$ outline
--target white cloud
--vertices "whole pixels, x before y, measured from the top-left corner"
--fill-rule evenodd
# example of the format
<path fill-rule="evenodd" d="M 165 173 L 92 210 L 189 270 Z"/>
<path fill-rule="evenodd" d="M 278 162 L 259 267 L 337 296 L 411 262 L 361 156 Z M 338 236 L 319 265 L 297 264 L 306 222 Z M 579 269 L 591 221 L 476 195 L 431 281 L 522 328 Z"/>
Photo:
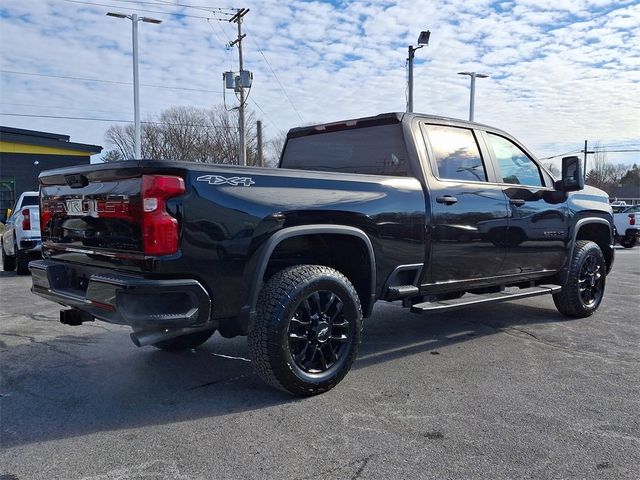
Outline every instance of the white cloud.
<path fill-rule="evenodd" d="M 640 5 L 631 0 L 516 0 L 497 3 L 487 0 L 369 0 L 337 2 L 290 0 L 245 1 L 251 11 L 245 18 L 245 66 L 255 73 L 251 96 L 269 116 L 255 109 L 265 122 L 267 135 L 307 122 L 335 120 L 405 109 L 405 64 L 407 44 L 414 43 L 420 30 L 432 30 L 431 44 L 416 53 L 416 111 L 466 118 L 468 105 L 468 78 L 455 75 L 460 70 L 475 70 L 492 74 L 477 83 L 476 120 L 506 129 L 543 156 L 579 148 L 584 138 L 615 144 L 640 140 L 640 57 Z M 97 78 L 119 82 L 131 82 L 131 23 L 104 16 L 107 10 L 126 11 L 135 4 L 113 0 L 86 1 L 114 5 L 107 7 L 57 0 L 12 0 L 0 5 L 0 68 L 5 71 Z M 140 12 L 164 19 L 161 25 L 140 24 L 141 83 L 149 85 L 182 86 L 190 91 L 143 86 L 140 94 L 144 117 L 173 105 L 207 106 L 222 103 L 222 70 L 237 69 L 237 51 L 223 45 L 235 36 L 235 26 L 227 22 Z M 0 73 L 0 112 L 131 119 L 131 85 Z M 74 141 L 103 144 L 103 133 L 110 123 L 1 116 L 1 124 L 71 134 Z M 155 0 L 158 6 L 142 2 L 137 8 L 213 17 L 202 10 L 168 7 Z M 265 56 L 300 113 L 302 122 L 274 77 Z M 197 0 L 179 2 L 200 5 Z"/>

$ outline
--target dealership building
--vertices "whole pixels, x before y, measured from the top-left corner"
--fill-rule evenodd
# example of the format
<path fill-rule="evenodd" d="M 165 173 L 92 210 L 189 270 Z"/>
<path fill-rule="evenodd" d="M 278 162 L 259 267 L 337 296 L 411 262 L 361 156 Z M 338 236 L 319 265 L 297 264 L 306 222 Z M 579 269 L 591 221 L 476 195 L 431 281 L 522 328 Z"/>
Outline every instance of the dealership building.
<path fill-rule="evenodd" d="M 38 190 L 38 175 L 45 170 L 90 163 L 90 157 L 103 151 L 101 146 L 70 142 L 70 136 L 52 133 L 8 127 L 0 126 L 0 221 L 4 220 L 4 216 L 7 209 L 12 207 L 16 199 L 25 191 L 33 191 Z"/>

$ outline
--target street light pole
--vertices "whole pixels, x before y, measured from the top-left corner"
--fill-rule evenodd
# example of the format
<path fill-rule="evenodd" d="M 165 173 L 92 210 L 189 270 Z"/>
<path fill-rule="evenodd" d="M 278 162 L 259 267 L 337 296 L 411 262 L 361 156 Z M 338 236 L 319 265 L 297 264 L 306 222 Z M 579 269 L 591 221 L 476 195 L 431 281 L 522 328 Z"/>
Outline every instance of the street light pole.
<path fill-rule="evenodd" d="M 413 88 L 414 84 L 413 77 L 413 69 L 414 63 L 415 53 L 418 49 L 422 48 L 428 44 L 430 36 L 430 31 L 422 31 L 418 39 L 418 46 L 413 48 L 413 45 L 409 45 L 408 50 L 408 92 L 407 105 L 406 112 L 413 112 Z"/>
<path fill-rule="evenodd" d="M 143 21 L 141 22 L 159 24 L 163 21 L 147 17 L 140 17 L 136 14 L 127 15 L 121 13 L 109 12 L 105 15 L 113 17 L 130 19 L 132 23 L 133 63 L 133 77 L 134 99 L 134 159 L 141 159 L 141 126 L 140 115 L 139 92 L 139 72 L 138 49 L 138 22 Z"/>
<path fill-rule="evenodd" d="M 474 72 L 458 72 L 459 75 L 468 75 L 470 78 L 470 96 L 469 117 L 469 121 L 474 121 L 475 99 L 475 82 L 476 78 L 486 78 L 490 76 L 485 74 Z"/>
<path fill-rule="evenodd" d="M 407 108 L 407 112 L 413 112 L 413 65 L 415 54 L 416 48 L 409 44 L 408 51 L 408 93 Z"/>
<path fill-rule="evenodd" d="M 140 116 L 139 93 L 139 73 L 138 50 L 138 14 L 132 14 L 131 17 L 132 25 L 133 59 L 133 77 L 134 99 L 134 159 L 141 159 L 141 133 Z"/>

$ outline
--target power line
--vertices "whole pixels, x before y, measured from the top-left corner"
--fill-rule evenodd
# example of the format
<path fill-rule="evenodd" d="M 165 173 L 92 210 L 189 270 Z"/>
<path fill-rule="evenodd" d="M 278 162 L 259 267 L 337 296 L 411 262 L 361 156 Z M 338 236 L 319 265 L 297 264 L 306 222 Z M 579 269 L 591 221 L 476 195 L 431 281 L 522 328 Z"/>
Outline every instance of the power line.
<path fill-rule="evenodd" d="M 281 90 L 291 105 L 293 109 L 302 123 L 304 122 L 298 110 L 293 102 L 287 93 L 272 67 L 271 66 L 263 51 L 256 45 L 254 40 L 254 44 L 258 50 L 278 84 Z"/>
<path fill-rule="evenodd" d="M 86 77 L 67 76 L 63 75 L 46 74 L 31 72 L 25 72 L 0 69 L 0 73 L 19 75 L 43 77 L 81 81 L 125 85 L 132 85 L 132 82 L 128 82 L 102 79 Z M 220 94 L 220 91 L 174 86 L 150 84 L 146 84 L 142 83 L 141 86 L 156 88 L 176 90 L 192 91 L 197 92 L 216 93 Z"/>
<path fill-rule="evenodd" d="M 575 151 L 571 151 L 555 155 L 547 157 L 540 158 L 537 160 L 547 160 L 552 159 L 563 156 L 575 153 L 579 153 L 583 150 L 573 150 Z"/>
<path fill-rule="evenodd" d="M 615 150 L 603 149 L 605 150 L 601 150 L 605 153 L 617 153 L 636 152 L 640 152 L 640 149 L 625 149 Z"/>
<path fill-rule="evenodd" d="M 276 123 L 266 111 L 252 98 L 251 99 L 251 100 L 259 110 L 263 113 L 276 129 L 280 130 L 280 129 Z"/>
<path fill-rule="evenodd" d="M 219 21 L 228 21 L 226 18 L 224 19 L 213 17 L 208 17 L 193 15 L 182 13 L 175 13 L 163 11 L 143 9 L 141 8 L 134 8 L 128 7 L 129 10 L 138 12 L 151 13 L 161 14 L 165 15 L 182 17 L 193 18 L 205 19 L 210 18 Z M 118 5 L 99 3 L 89 2 L 81 0 L 61 0 L 71 3 L 105 7 L 114 8 L 118 8 Z M 215 11 L 211 13 L 215 15 Z"/>
<path fill-rule="evenodd" d="M 222 14 L 232 16 L 237 10 L 233 8 L 215 7 L 210 7 L 177 3 L 172 2 L 168 1 L 159 0 L 156 2 L 151 1 L 129 0 L 110 0 L 113 1 L 127 3 L 139 4 L 157 6 L 168 6 L 184 8 L 189 8 L 197 10 L 201 10 L 209 12 L 213 11 L 217 11 Z M 234 13 L 228 13 L 224 10 L 230 10 Z"/>
<path fill-rule="evenodd" d="M 67 105 L 52 105 L 34 104 L 22 103 L 4 102 L 0 102 L 0 105 L 15 106 L 50 109 L 55 108 L 60 108 L 74 110 L 78 110 L 84 112 L 94 112 L 114 114 L 127 114 L 130 112 L 108 110 L 104 110 L 89 108 L 74 108 Z"/>
<path fill-rule="evenodd" d="M 40 115 L 30 114 L 8 113 L 0 113 L 0 116 L 26 117 L 33 118 L 42 118 L 57 119 L 72 120 L 93 121 L 119 123 L 133 123 L 132 120 L 89 117 L 64 116 L 58 115 Z M 141 121 L 142 124 L 164 125 L 175 126 L 183 126 L 224 129 L 235 130 L 239 128 L 232 126 L 216 125 L 191 124 L 149 121 Z"/>

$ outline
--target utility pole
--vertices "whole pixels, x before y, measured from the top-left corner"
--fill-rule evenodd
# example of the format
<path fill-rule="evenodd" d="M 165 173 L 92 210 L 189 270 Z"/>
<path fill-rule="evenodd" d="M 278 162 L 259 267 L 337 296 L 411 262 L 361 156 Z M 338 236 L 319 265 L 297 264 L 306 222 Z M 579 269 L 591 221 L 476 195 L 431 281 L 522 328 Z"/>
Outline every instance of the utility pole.
<path fill-rule="evenodd" d="M 243 35 L 241 27 L 243 18 L 249 11 L 249 9 L 243 9 L 238 10 L 236 14 L 229 19 L 229 23 L 237 23 L 238 38 L 228 45 L 232 46 L 237 44 L 239 57 L 240 83 L 238 90 L 239 90 L 239 99 L 240 103 L 238 108 L 239 124 L 239 165 L 246 166 L 246 146 L 245 123 L 245 101 L 243 77 L 243 64 L 242 39 L 247 35 Z"/>
<path fill-rule="evenodd" d="M 589 151 L 588 148 L 588 142 L 586 139 L 584 142 L 584 149 L 582 152 L 584 155 L 584 168 L 583 173 L 586 178 L 587 170 L 587 155 L 590 154 L 595 154 L 595 151 Z"/>
<path fill-rule="evenodd" d="M 258 120 L 256 126 L 257 134 L 258 166 L 262 167 L 266 166 L 264 165 L 263 148 L 262 121 Z"/>

